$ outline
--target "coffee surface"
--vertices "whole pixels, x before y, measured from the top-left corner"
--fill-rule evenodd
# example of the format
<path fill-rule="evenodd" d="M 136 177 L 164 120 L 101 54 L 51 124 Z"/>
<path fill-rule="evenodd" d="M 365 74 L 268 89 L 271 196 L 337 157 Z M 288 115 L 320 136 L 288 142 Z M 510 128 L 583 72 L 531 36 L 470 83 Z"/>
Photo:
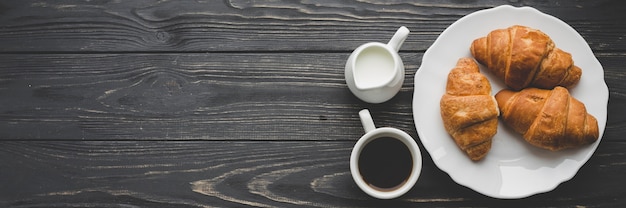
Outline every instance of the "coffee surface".
<path fill-rule="evenodd" d="M 402 141 L 389 137 L 382 137 L 373 140 L 364 147 L 361 152 L 358 163 L 360 173 L 365 182 L 370 186 L 375 189 L 383 191 L 392 191 L 405 183 L 411 174 L 413 162 L 410 151 Z"/>

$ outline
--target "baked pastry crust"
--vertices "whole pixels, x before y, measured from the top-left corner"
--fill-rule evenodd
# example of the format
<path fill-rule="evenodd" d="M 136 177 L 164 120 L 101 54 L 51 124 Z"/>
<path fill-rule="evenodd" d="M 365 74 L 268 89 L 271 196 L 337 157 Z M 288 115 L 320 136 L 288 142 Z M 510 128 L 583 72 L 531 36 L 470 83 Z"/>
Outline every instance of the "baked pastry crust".
<path fill-rule="evenodd" d="M 475 61 L 470 58 L 461 58 L 453 69 L 449 72 L 446 88 L 446 92 L 442 97 L 440 101 L 441 114 L 446 131 L 450 134 L 460 149 L 467 153 L 470 159 L 475 161 L 484 158 L 491 148 L 492 138 L 496 133 L 497 129 L 499 112 L 497 108 L 497 104 L 493 96 L 491 96 L 491 86 L 487 78 L 479 72 L 479 68 Z"/>
<path fill-rule="evenodd" d="M 578 83 L 582 74 L 582 70 L 574 64 L 571 54 L 557 48 L 549 36 L 541 31 L 524 26 L 515 25 L 508 28 L 493 30 L 485 37 L 479 38 L 473 41 L 470 50 L 472 54 L 477 61 L 485 66 L 508 86 L 515 90 L 520 90 L 527 87 L 534 87 L 546 89 L 551 89 L 557 86 L 570 87 Z"/>
<path fill-rule="evenodd" d="M 548 90 L 535 88 L 528 88 L 518 92 L 509 90 L 503 90 L 499 92 L 495 96 L 502 114 L 502 118 L 505 123 L 523 136 L 526 141 L 535 146 L 554 151 L 581 146 L 595 142 L 599 136 L 598 124 L 596 119 L 586 111 L 584 104 L 571 96 L 566 88 L 560 87 L 556 87 L 552 90 Z"/>

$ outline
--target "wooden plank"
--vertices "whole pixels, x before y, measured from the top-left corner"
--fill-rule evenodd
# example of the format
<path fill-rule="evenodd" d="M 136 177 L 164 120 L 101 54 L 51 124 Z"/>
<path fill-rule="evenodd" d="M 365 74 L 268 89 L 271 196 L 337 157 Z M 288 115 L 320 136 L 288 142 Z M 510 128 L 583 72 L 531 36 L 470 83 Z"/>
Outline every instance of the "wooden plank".
<path fill-rule="evenodd" d="M 401 92 L 383 106 L 364 103 L 352 95 L 345 84 L 343 67 L 349 53 L 210 53 L 206 54 L 41 54 L 0 55 L 0 106 L 0 140 L 199 140 L 351 140 L 363 133 L 357 114 L 360 109 L 371 108 L 377 125 L 400 128 L 416 136 L 412 113 L 413 78 L 421 61 L 421 53 L 402 53 L 406 68 L 406 79 Z M 608 108 L 612 115 L 623 115 L 626 98 L 626 89 L 623 85 L 622 54 L 599 54 L 600 61 L 604 64 L 607 82 L 611 92 L 611 98 Z M 610 115 L 604 138 L 623 141 L 624 119 Z"/>
<path fill-rule="evenodd" d="M 0 102 L 0 139 L 16 140 L 69 139 L 103 140 L 148 139 L 183 140 L 209 139 L 216 140 L 244 139 L 255 140 L 344 140 L 357 137 L 362 131 L 357 114 L 361 108 L 380 109 L 373 113 L 381 125 L 390 125 L 409 131 L 414 129 L 411 115 L 412 75 L 416 70 L 416 64 L 407 64 L 407 79 L 401 93 L 393 100 L 388 103 L 392 110 L 375 105 L 366 105 L 351 94 L 344 82 L 343 66 L 349 54 L 246 54 L 211 53 L 207 54 L 132 54 L 52 55 L 48 54 L 32 55 L 0 55 L 0 96 L 4 98 Z M 420 54 L 403 54 L 404 60 L 417 60 Z"/>
<path fill-rule="evenodd" d="M 0 141 L 0 187 L 0 206 L 5 207 L 178 207 L 229 207 L 247 205 L 265 207 L 281 207 L 299 205 L 324 206 L 429 207 L 452 206 L 492 206 L 507 207 L 518 204 L 534 206 L 605 206 L 618 207 L 626 204 L 625 191 L 620 181 L 626 168 L 622 159 L 626 142 L 602 143 L 592 158 L 573 179 L 557 187 L 554 191 L 518 200 L 497 200 L 479 194 L 455 183 L 443 172 L 437 169 L 424 151 L 424 168 L 415 188 L 399 199 L 390 201 L 374 200 L 367 196 L 356 187 L 349 172 L 349 156 L 354 141 L 332 142 L 243 142 L 193 141 L 178 142 L 126 141 L 111 142 L 87 141 L 29 141 Z"/>
<path fill-rule="evenodd" d="M 0 6 L 0 52 L 9 53 L 32 52 L 94 52 L 123 51 L 127 52 L 146 51 L 168 52 L 175 51 L 197 52 L 220 51 L 348 51 L 363 43 L 373 41 L 387 41 L 399 26 L 404 25 L 414 31 L 403 46 L 403 50 L 416 51 L 425 51 L 443 30 L 456 20 L 472 12 L 504 4 L 519 6 L 532 5 L 541 11 L 562 19 L 576 29 L 589 43 L 594 51 L 612 51 L 626 48 L 626 24 L 621 24 L 623 3 L 619 0 L 580 2 L 552 2 L 538 1 L 528 2 L 484 0 L 467 2 L 449 1 L 433 3 L 420 3 L 413 1 L 396 1 L 383 3 L 366 1 L 339 1 L 312 3 L 304 1 L 243 1 L 239 0 L 219 1 L 87 1 L 81 2 L 65 0 L 52 2 L 32 0 L 2 2 Z"/>

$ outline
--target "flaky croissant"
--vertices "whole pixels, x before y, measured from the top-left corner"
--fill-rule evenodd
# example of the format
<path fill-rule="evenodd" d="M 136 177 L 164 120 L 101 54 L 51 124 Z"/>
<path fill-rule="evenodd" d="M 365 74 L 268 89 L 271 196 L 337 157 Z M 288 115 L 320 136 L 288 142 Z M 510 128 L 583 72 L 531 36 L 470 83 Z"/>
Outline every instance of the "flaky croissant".
<path fill-rule="evenodd" d="M 527 87 L 536 87 L 546 89 L 551 89 L 557 86 L 570 87 L 576 84 L 580 79 L 582 72 L 580 68 L 574 65 L 571 54 L 557 48 L 549 36 L 538 30 L 523 26 L 515 25 L 505 29 L 498 29 L 490 32 L 487 36 L 474 40 L 471 46 L 470 50 L 472 54 L 478 62 L 484 65 L 508 86 L 515 90 L 520 90 Z"/>
<path fill-rule="evenodd" d="M 441 114 L 446 131 L 451 135 L 460 149 L 467 153 L 470 159 L 475 161 L 481 159 L 486 156 L 491 147 L 492 138 L 496 133 L 497 129 L 499 112 L 497 108 L 497 104 L 493 96 L 491 96 L 491 86 L 486 77 L 479 72 L 479 68 L 476 62 L 470 58 L 461 58 L 453 69 L 449 73 L 446 88 L 446 92 L 440 100 Z"/>
<path fill-rule="evenodd" d="M 571 96 L 566 88 L 560 87 L 556 87 L 552 90 L 548 90 L 535 88 L 528 88 L 518 92 L 507 90 L 503 90 L 499 92 L 495 96 L 502 114 L 503 121 L 517 132 L 522 134 L 524 139 L 532 145 L 553 151 L 585 145 L 595 142 L 599 136 L 598 124 L 596 119 L 586 111 L 584 104 Z"/>

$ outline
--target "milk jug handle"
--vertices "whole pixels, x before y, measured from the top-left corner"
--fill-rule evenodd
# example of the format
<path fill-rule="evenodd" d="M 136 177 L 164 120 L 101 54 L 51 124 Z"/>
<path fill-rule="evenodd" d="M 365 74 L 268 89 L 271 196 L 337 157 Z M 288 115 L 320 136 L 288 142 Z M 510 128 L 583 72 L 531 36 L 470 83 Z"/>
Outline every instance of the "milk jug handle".
<path fill-rule="evenodd" d="M 408 36 L 410 32 L 405 26 L 401 26 L 396 32 L 388 43 L 387 45 L 392 48 L 397 52 L 398 52 L 401 46 L 405 40 Z"/>

